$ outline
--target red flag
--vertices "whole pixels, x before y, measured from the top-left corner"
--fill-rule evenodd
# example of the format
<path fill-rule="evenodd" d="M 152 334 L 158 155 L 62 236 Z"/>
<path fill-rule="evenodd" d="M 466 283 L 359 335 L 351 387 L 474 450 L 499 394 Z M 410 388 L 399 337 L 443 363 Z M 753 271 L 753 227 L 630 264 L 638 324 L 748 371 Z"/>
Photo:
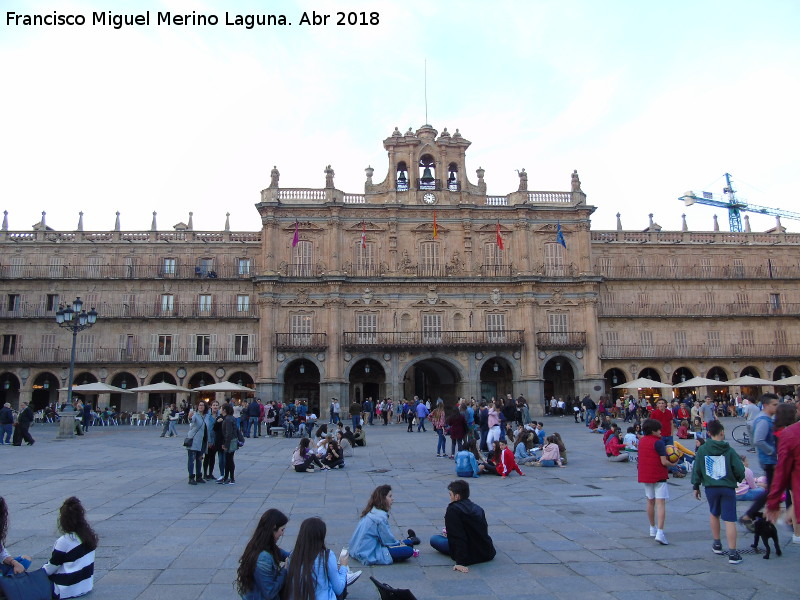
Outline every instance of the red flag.
<path fill-rule="evenodd" d="M 499 221 L 497 222 L 496 231 L 496 239 L 497 245 L 500 250 L 504 250 L 504 245 L 503 240 L 501 236 L 501 232 L 500 225 Z"/>
<path fill-rule="evenodd" d="M 299 241 L 299 224 L 297 220 L 295 222 L 295 227 L 294 234 L 292 242 L 292 247 L 296 247 L 298 245 Z"/>
<path fill-rule="evenodd" d="M 434 209 L 433 216 L 433 238 L 437 238 L 438 236 L 438 230 L 436 218 L 436 212 Z"/>
<path fill-rule="evenodd" d="M 362 249 L 367 247 L 366 240 L 365 222 L 363 220 L 362 223 L 361 244 Z"/>

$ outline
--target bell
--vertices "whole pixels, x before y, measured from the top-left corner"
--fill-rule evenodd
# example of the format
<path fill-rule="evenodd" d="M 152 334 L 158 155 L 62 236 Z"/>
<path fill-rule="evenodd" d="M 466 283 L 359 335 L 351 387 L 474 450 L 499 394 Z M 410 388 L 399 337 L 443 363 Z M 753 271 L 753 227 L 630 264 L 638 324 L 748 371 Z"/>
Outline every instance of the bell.
<path fill-rule="evenodd" d="M 448 178 L 448 182 L 450 183 L 454 183 L 455 181 L 455 173 L 452 171 L 451 171 Z"/>
<path fill-rule="evenodd" d="M 397 181 L 405 183 L 407 181 L 406 172 L 404 171 L 400 171 L 400 174 Z"/>
<path fill-rule="evenodd" d="M 433 177 L 431 172 L 430 167 L 426 166 L 424 170 L 422 180 L 425 181 L 429 181 L 433 180 Z"/>

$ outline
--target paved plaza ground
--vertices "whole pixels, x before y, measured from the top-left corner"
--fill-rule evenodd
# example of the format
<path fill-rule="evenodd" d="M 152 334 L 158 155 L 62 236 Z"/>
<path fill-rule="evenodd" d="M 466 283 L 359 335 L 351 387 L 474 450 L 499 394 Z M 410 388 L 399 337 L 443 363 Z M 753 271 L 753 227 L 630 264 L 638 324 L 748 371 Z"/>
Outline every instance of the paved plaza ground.
<path fill-rule="evenodd" d="M 291 517 L 282 545 L 290 550 L 302 519 L 320 515 L 328 524 L 328 546 L 336 551 L 348 540 L 372 488 L 385 482 L 393 486 L 395 501 L 390 518 L 398 536 L 411 526 L 423 540 L 421 555 L 404 564 L 363 568 L 364 576 L 348 590 L 350 600 L 379 598 L 369 574 L 396 587 L 409 587 L 420 600 L 455 597 L 460 600 L 569 599 L 586 596 L 594 600 L 724 598 L 778 600 L 798 597 L 800 545 L 791 545 L 788 527 L 778 527 L 784 554 L 763 561 L 761 555 L 743 554 L 744 562 L 735 566 L 710 551 L 707 503 L 694 500 L 689 479 L 671 479 L 666 528 L 669 546 L 660 546 L 649 537 L 642 490 L 633 465 L 606 462 L 600 438 L 568 418 L 545 417 L 546 432 L 560 432 L 570 453 L 566 469 L 525 469 L 526 477 L 471 479 L 472 499 L 484 508 L 498 553 L 494 562 L 471 567 L 469 575 L 453 572 L 451 560 L 433 551 L 426 539 L 441 530 L 448 497 L 446 485 L 455 478 L 452 461 L 435 457 L 435 433 L 407 433 L 404 425 L 367 427 L 368 447 L 358 448 L 344 470 L 299 475 L 288 465 L 298 439 L 272 438 L 251 439 L 237 454 L 236 486 L 187 485 L 186 453 L 181 444 L 187 426 L 179 427 L 179 438 L 159 438 L 160 427 L 94 427 L 86 437 L 55 442 L 56 426 L 39 424 L 31 430 L 38 443 L 31 447 L 0 447 L 0 493 L 9 503 L 10 523 L 7 545 L 12 553 L 33 555 L 33 567 L 40 567 L 48 558 L 56 533 L 56 510 L 68 495 L 80 496 L 101 539 L 96 562 L 95 597 L 105 600 L 214 599 L 237 598 L 232 586 L 239 557 L 263 510 L 276 506 Z M 739 548 L 748 550 L 753 538 L 740 529 Z M 740 421 L 727 419 L 728 431 Z"/>

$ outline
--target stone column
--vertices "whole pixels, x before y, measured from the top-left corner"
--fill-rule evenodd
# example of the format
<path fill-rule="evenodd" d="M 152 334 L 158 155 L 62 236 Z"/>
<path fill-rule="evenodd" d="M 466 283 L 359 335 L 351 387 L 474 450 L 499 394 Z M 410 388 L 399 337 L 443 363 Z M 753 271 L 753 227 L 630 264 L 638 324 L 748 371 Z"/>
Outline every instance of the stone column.
<path fill-rule="evenodd" d="M 73 407 L 69 404 L 67 404 L 64 410 L 57 412 L 60 418 L 59 425 L 59 430 L 55 441 L 62 441 L 67 439 L 71 439 L 74 437 L 75 423 L 75 412 Z"/>

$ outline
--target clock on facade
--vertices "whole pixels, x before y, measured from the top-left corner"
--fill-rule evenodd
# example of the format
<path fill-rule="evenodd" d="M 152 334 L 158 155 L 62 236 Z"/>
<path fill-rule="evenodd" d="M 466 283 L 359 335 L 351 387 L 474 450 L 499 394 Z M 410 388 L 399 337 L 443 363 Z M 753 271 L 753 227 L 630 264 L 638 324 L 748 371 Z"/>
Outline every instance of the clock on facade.
<path fill-rule="evenodd" d="M 426 193 L 425 195 L 424 193 L 422 200 L 427 204 L 434 204 L 436 201 L 436 196 L 432 193 Z"/>

